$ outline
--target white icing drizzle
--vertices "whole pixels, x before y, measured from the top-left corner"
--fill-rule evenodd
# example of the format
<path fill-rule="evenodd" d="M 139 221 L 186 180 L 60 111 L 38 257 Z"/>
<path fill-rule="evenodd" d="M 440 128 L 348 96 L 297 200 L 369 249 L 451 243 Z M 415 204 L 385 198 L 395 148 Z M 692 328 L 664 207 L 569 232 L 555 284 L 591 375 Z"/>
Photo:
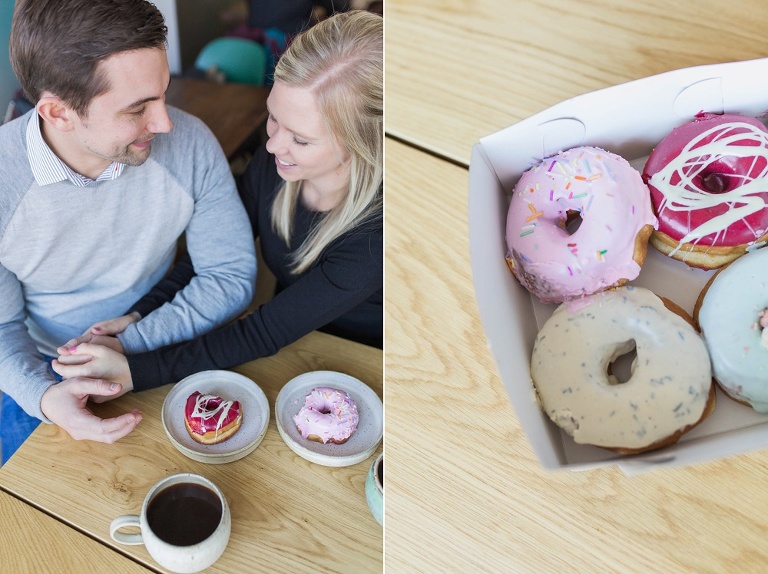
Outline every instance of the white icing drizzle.
<path fill-rule="evenodd" d="M 766 208 L 764 200 L 755 194 L 768 191 L 764 177 L 768 177 L 768 134 L 752 125 L 742 122 L 730 122 L 718 125 L 702 133 L 687 143 L 680 153 L 658 172 L 651 177 L 649 183 L 665 196 L 658 211 L 667 210 L 682 212 L 710 208 L 726 203 L 731 207 L 724 213 L 716 216 L 694 229 L 681 239 L 675 252 L 685 243 L 690 243 L 712 234 L 723 235 L 728 227 L 754 213 Z M 744 183 L 724 193 L 714 194 L 694 185 L 694 178 L 707 170 L 708 166 L 724 158 L 735 157 L 754 157 L 752 170 L 758 158 L 766 159 L 766 165 L 757 175 L 744 174 Z M 741 145 L 736 142 L 753 141 L 758 145 Z M 767 230 L 756 230 L 756 239 L 762 235 Z M 714 139 L 708 143 L 701 142 L 714 135 Z M 680 182 L 674 185 L 670 181 L 678 178 Z"/>
<path fill-rule="evenodd" d="M 216 432 L 217 435 L 234 403 L 234 401 L 221 399 L 220 404 L 214 409 L 208 409 L 208 402 L 214 399 L 221 398 L 214 395 L 206 394 L 200 394 L 196 399 L 195 406 L 189 418 L 197 418 L 206 421 L 215 417 L 219 417 L 216 423 Z"/>

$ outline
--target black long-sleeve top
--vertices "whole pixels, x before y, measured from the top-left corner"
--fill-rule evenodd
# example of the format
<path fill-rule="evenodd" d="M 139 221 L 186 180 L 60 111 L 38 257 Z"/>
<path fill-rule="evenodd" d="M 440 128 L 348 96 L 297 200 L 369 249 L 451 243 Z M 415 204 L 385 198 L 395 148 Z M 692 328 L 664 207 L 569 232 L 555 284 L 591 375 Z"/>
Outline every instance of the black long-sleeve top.
<path fill-rule="evenodd" d="M 263 260 L 277 279 L 276 293 L 272 299 L 244 318 L 190 341 L 127 357 L 135 392 L 174 382 L 196 372 L 212 369 L 226 369 L 260 357 L 269 356 L 313 330 L 320 330 L 378 347 L 383 346 L 383 219 L 381 211 L 330 243 L 309 269 L 297 276 L 289 270 L 290 254 L 300 246 L 314 222 L 322 214 L 305 209 L 298 201 L 290 247 L 273 231 L 270 219 L 270 209 L 282 181 L 277 173 L 274 157 L 261 146 L 237 184 L 253 227 L 254 235 L 260 238 Z M 130 309 L 144 316 L 172 298 L 194 275 L 193 262 L 183 258 L 171 274 Z"/>

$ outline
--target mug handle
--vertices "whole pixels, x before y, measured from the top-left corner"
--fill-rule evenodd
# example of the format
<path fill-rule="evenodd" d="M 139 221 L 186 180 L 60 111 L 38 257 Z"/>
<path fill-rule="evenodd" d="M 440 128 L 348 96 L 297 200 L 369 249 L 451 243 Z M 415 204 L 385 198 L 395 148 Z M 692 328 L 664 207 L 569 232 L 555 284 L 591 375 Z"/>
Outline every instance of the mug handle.
<path fill-rule="evenodd" d="M 128 545 L 138 545 L 143 544 L 143 539 L 141 533 L 133 534 L 129 534 L 118 531 L 122 528 L 131 526 L 140 528 L 140 517 L 137 515 L 124 515 L 113 520 L 110 525 L 110 535 L 116 542 Z"/>

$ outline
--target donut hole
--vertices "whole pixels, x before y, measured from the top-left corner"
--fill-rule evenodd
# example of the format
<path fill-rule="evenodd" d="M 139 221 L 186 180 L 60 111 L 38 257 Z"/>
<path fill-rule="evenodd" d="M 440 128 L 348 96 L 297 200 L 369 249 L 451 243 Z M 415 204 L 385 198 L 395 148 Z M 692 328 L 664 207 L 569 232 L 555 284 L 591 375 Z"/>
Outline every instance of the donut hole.
<path fill-rule="evenodd" d="M 768 307 L 758 313 L 758 318 L 757 322 L 758 328 L 762 331 L 768 328 Z"/>
<path fill-rule="evenodd" d="M 217 411 L 221 405 L 222 399 L 221 397 L 209 397 L 201 406 L 201 410 L 207 413 L 211 413 Z"/>
<path fill-rule="evenodd" d="M 761 344 L 764 348 L 768 349 L 768 308 L 761 311 L 758 315 L 757 324 L 756 322 L 757 328 L 760 334 L 760 340 Z"/>
<path fill-rule="evenodd" d="M 741 186 L 750 181 L 755 177 L 764 172 L 767 166 L 765 158 L 750 156 L 743 157 L 730 156 L 711 161 L 709 157 L 699 158 L 705 165 L 700 174 L 694 176 L 694 183 L 703 191 L 715 195 L 729 192 Z M 738 143 L 740 145 L 750 145 L 747 141 Z"/>
<path fill-rule="evenodd" d="M 725 193 L 735 188 L 743 182 L 743 179 L 726 173 L 718 173 L 713 172 L 702 175 L 700 181 L 700 185 L 703 190 L 711 194 L 720 194 Z"/>
<path fill-rule="evenodd" d="M 635 363 L 637 356 L 635 340 L 630 340 L 618 345 L 612 357 L 609 361 L 607 368 L 607 377 L 609 384 L 614 385 L 623 384 L 629 381 L 633 373 Z"/>
<path fill-rule="evenodd" d="M 564 224 L 565 229 L 569 235 L 573 235 L 578 230 L 582 223 L 583 219 L 580 211 L 576 210 L 566 210 L 566 218 Z"/>

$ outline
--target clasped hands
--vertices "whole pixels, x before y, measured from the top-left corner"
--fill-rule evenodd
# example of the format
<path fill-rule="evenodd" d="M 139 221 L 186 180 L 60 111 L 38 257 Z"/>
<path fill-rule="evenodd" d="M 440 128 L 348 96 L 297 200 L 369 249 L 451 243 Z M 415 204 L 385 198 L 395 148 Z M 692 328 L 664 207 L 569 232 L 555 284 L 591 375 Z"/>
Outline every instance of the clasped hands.
<path fill-rule="evenodd" d="M 93 414 L 86 406 L 89 399 L 97 403 L 105 402 L 123 395 L 133 389 L 133 384 L 122 346 L 115 335 L 140 318 L 138 314 L 129 314 L 118 318 L 96 323 L 81 336 L 66 343 L 57 349 L 60 357 L 52 362 L 52 368 L 65 379 L 47 389 L 41 398 L 41 408 L 46 417 L 69 433 L 75 440 L 91 440 L 99 442 L 112 443 L 129 434 L 143 418 L 138 408 L 114 418 L 102 419 Z"/>

